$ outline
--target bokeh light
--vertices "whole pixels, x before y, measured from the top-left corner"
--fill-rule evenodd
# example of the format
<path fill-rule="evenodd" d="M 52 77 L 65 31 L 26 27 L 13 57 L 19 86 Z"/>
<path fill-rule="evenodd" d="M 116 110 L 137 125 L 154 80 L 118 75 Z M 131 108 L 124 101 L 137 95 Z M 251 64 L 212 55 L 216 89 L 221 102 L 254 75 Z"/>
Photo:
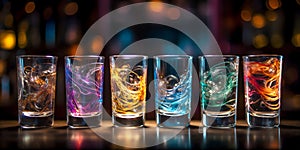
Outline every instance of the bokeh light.
<path fill-rule="evenodd" d="M 64 11 L 66 15 L 75 15 L 73 14 L 77 13 L 78 9 L 78 4 L 75 2 L 69 2 L 65 7 Z"/>
<path fill-rule="evenodd" d="M 25 6 L 25 12 L 29 14 L 33 12 L 35 9 L 35 3 L 33 2 L 28 2 Z"/>
<path fill-rule="evenodd" d="M 267 20 L 272 21 L 276 21 L 278 17 L 278 14 L 276 12 L 272 11 L 268 11 L 267 10 L 266 15 Z"/>
<path fill-rule="evenodd" d="M 1 31 L 0 34 L 0 47 L 3 49 L 7 50 L 11 50 L 15 47 L 16 41 L 16 39 L 15 32 L 11 30 L 7 30 L 5 31 Z"/>
<path fill-rule="evenodd" d="M 294 34 L 292 38 L 292 42 L 295 47 L 300 47 L 300 33 L 296 33 L 298 34 Z"/>
<path fill-rule="evenodd" d="M 262 48 L 268 45 L 268 40 L 266 36 L 267 35 L 261 34 L 256 35 L 253 39 L 253 46 L 256 48 Z"/>
<path fill-rule="evenodd" d="M 252 25 L 256 28 L 263 28 L 265 26 L 266 22 L 264 16 L 261 14 L 255 14 L 252 19 Z"/>
<path fill-rule="evenodd" d="M 158 1 L 154 1 L 157 3 L 149 3 L 149 9 L 154 12 L 161 12 L 163 9 L 163 4 L 162 3 L 158 3 Z"/>
<path fill-rule="evenodd" d="M 266 3 L 267 8 L 271 10 L 274 10 L 279 8 L 280 6 L 281 8 L 281 0 L 267 0 Z"/>
<path fill-rule="evenodd" d="M 177 20 L 180 16 L 180 11 L 176 8 L 169 8 L 167 12 L 167 16 L 172 20 Z"/>
<path fill-rule="evenodd" d="M 251 21 L 252 15 L 251 11 L 248 9 L 243 9 L 241 12 L 241 16 L 242 20 L 247 21 Z"/>

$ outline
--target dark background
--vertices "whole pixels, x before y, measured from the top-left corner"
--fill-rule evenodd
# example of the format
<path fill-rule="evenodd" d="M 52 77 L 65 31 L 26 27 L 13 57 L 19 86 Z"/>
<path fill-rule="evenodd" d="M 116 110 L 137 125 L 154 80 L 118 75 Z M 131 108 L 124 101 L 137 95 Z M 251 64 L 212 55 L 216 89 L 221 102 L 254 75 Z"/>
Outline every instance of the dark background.
<path fill-rule="evenodd" d="M 17 120 L 16 56 L 23 54 L 40 54 L 55 55 L 59 57 L 58 66 L 57 86 L 55 112 L 55 119 L 62 120 L 66 119 L 66 113 L 64 81 L 64 70 L 63 57 L 67 55 L 71 55 L 75 54 L 78 45 L 82 37 L 92 24 L 104 15 L 117 8 L 139 2 L 150 2 L 141 0 L 131 0 L 127 1 L 117 0 L 112 1 L 108 0 L 63 0 L 59 1 L 25 0 L 20 1 L 14 0 L 0 0 L 0 84 L 0 119 Z M 281 113 L 282 119 L 300 119 L 300 82 L 299 77 L 300 63 L 299 59 L 300 53 L 300 0 L 248 0 L 244 1 L 236 0 L 193 0 L 189 1 L 179 0 L 164 0 L 163 2 L 175 5 L 191 12 L 204 22 L 213 34 L 222 50 L 223 54 L 233 54 L 241 56 L 249 54 L 260 54 L 264 53 L 273 54 L 281 54 L 284 58 L 282 77 L 282 106 Z M 198 48 L 183 34 L 171 28 L 164 26 L 151 24 L 147 24 L 142 26 L 138 25 L 125 29 L 112 38 L 104 48 L 100 55 L 107 56 L 120 53 L 125 48 L 136 41 L 147 38 L 159 38 L 167 40 L 176 44 L 187 53 L 195 57 L 201 55 Z M 109 71 L 106 67 L 104 90 L 104 106 L 110 112 L 111 104 L 109 86 Z M 239 83 L 238 119 L 245 119 L 243 89 L 243 82 L 241 77 Z M 192 119 L 201 119 L 199 105 Z M 146 119 L 154 119 L 154 112 L 149 112 Z M 148 75 L 150 81 L 152 75 Z M 193 99 L 193 101 L 199 101 L 199 99 Z M 196 67 L 198 63 L 194 60 Z"/>

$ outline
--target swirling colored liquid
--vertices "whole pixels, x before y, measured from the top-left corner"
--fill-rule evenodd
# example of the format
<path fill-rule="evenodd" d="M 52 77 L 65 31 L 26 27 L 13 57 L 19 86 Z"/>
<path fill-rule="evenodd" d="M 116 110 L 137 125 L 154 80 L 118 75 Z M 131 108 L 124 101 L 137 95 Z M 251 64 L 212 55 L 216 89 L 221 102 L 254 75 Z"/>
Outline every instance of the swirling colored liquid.
<path fill-rule="evenodd" d="M 18 70 L 21 72 L 19 78 L 21 82 L 21 86 L 19 88 L 20 96 L 18 102 L 19 100 L 19 110 L 22 110 L 25 115 L 34 116 L 45 116 L 52 115 L 53 113 L 53 107 L 55 98 L 55 94 L 56 72 L 55 68 L 56 69 L 55 65 L 44 63 L 42 64 L 36 64 L 32 66 L 26 66 L 25 65 L 24 70 Z"/>
<path fill-rule="evenodd" d="M 191 92 L 191 74 L 188 70 L 185 74 L 183 74 L 179 77 L 176 76 L 171 74 L 162 78 L 158 79 L 157 84 L 158 89 L 157 87 L 158 92 L 156 92 L 156 104 L 157 108 L 156 109 L 162 114 L 171 116 L 174 115 L 174 116 L 183 115 L 187 114 L 190 110 Z"/>
<path fill-rule="evenodd" d="M 103 89 L 103 71 L 104 67 L 103 63 L 97 62 L 79 66 L 73 66 L 67 63 L 65 70 L 66 80 L 66 84 L 67 104 L 69 113 L 73 116 L 83 116 L 96 115 L 101 113 L 103 97 L 102 95 Z"/>
<path fill-rule="evenodd" d="M 245 62 L 244 67 L 244 79 L 247 84 L 245 88 L 246 90 L 246 99 L 250 99 L 249 100 L 250 109 L 258 111 L 271 110 L 278 110 L 280 107 L 280 95 L 279 91 L 280 85 L 279 86 L 280 80 L 280 61 L 276 58 L 271 58 L 263 62 Z"/>
<path fill-rule="evenodd" d="M 237 64 L 232 62 L 225 62 L 227 61 L 220 63 L 210 67 L 209 71 L 204 72 L 200 84 L 201 84 L 202 92 L 202 107 L 205 111 L 218 112 L 226 112 L 230 113 L 235 112 L 237 79 L 238 69 Z"/>
<path fill-rule="evenodd" d="M 112 95 L 112 104 L 113 112 L 118 115 L 118 114 L 122 115 L 123 114 L 141 114 L 144 112 L 144 108 L 146 95 L 146 73 L 145 69 L 141 66 L 135 66 L 132 70 L 129 65 L 123 65 L 122 67 L 118 68 L 109 68 L 111 69 L 111 73 Z"/>

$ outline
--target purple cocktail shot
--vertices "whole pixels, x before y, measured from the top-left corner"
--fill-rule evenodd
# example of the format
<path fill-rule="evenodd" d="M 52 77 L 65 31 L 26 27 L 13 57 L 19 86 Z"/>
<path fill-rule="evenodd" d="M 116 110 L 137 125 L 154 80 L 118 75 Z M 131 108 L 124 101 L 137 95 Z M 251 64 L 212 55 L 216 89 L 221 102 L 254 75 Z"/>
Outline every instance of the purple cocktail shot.
<path fill-rule="evenodd" d="M 101 126 L 102 116 L 103 87 L 104 63 L 104 56 L 92 56 L 65 56 L 65 72 L 66 94 L 67 116 L 67 123 L 69 127 L 74 128 L 97 127 Z"/>

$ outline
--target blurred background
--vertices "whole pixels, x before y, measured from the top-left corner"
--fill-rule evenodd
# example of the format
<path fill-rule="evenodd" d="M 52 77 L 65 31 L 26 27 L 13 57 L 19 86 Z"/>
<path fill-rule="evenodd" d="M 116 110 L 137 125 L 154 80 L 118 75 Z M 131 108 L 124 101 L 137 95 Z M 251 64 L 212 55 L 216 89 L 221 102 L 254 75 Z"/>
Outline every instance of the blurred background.
<path fill-rule="evenodd" d="M 117 8 L 139 2 L 151 2 L 143 0 L 62 0 L 58 1 L 24 0 L 0 0 L 0 7 L 0 120 L 17 120 L 17 99 L 16 66 L 16 56 L 24 54 L 46 55 L 55 55 L 59 57 L 55 111 L 55 119 L 62 120 L 66 119 L 66 107 L 64 83 L 64 68 L 63 57 L 67 55 L 71 55 L 75 54 L 78 45 L 82 37 L 92 24 L 104 15 Z M 298 57 L 300 57 L 300 0 L 241 0 L 192 0 L 188 1 L 180 0 L 159 0 L 162 2 L 168 3 L 186 9 L 201 19 L 210 30 L 218 42 L 223 54 L 231 54 L 240 55 L 269 53 L 270 54 L 280 54 L 284 56 L 282 87 L 282 105 L 281 113 L 282 119 L 300 119 L 300 72 L 300 62 Z M 122 31 L 115 36 L 105 45 L 101 55 L 107 56 L 120 53 L 124 48 L 138 40 L 146 38 L 159 38 L 168 40 L 176 44 L 188 54 L 195 56 L 201 55 L 198 49 L 193 42 L 182 34 L 175 30 L 164 26 L 156 25 L 144 25 L 131 27 Z M 243 81 L 239 80 L 239 87 L 238 112 L 238 119 L 245 119 L 243 89 Z M 109 83 L 104 83 L 104 107 L 109 110 L 111 106 L 110 102 Z M 148 8 L 154 11 L 166 11 L 159 5 L 154 5 Z M 193 119 L 200 119 L 200 111 L 198 105 Z M 169 15 L 175 19 L 180 15 L 176 10 Z M 154 119 L 154 112 L 149 112 L 146 119 Z M 94 40 L 93 43 L 97 49 L 97 45 L 102 44 L 100 40 Z M 106 82 L 109 77 L 108 69 L 105 74 Z"/>

